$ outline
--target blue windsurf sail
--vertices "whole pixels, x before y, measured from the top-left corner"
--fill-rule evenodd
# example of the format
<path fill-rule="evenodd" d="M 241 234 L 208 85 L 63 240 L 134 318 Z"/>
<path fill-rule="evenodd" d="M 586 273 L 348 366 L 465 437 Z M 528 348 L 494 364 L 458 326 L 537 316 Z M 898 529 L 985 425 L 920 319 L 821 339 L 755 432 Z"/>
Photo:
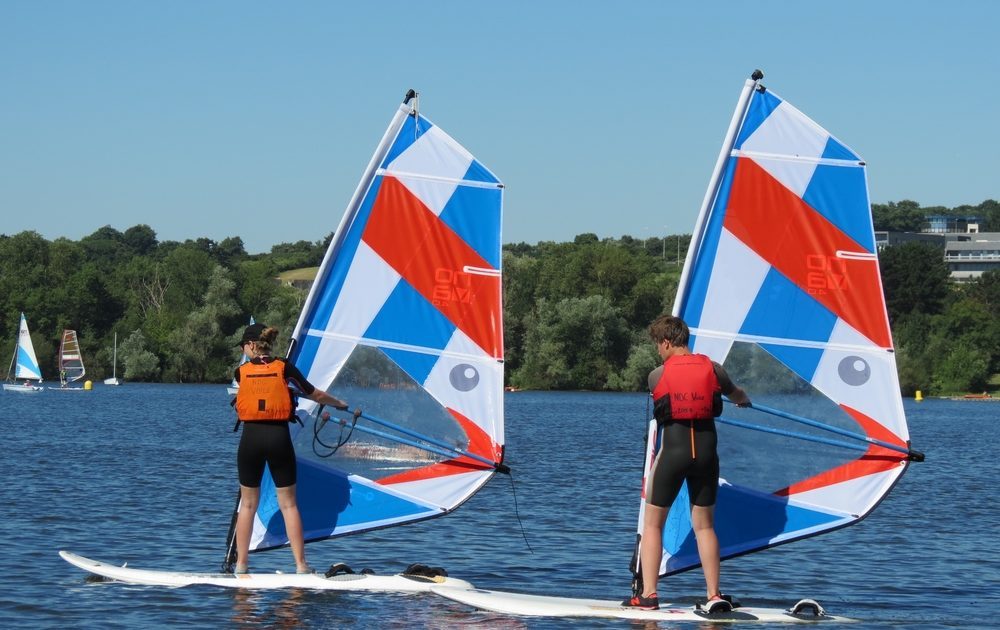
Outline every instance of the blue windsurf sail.
<path fill-rule="evenodd" d="M 317 422 L 317 404 L 302 398 L 297 412 L 304 426 L 292 425 L 298 463 L 297 499 L 307 542 L 445 515 L 466 501 L 502 467 L 504 438 L 501 261 L 502 184 L 494 174 L 448 134 L 419 113 L 411 93 L 393 117 L 333 237 L 292 336 L 289 358 L 313 384 L 349 402 L 354 414 L 341 414 L 327 423 Z M 288 543 L 271 477 L 266 473 L 251 541 L 251 550 L 263 550 Z"/>
<path fill-rule="evenodd" d="M 754 410 L 728 407 L 718 423 L 721 476 L 715 522 L 724 559 L 840 528 L 862 519 L 884 498 L 912 461 L 923 457 L 910 448 L 877 259 L 864 159 L 792 105 L 761 85 L 757 75 L 744 86 L 696 224 L 673 311 L 691 326 L 691 351 L 711 356 L 752 397 Z M 685 487 L 670 510 L 664 530 L 662 575 L 700 566 Z M 655 419 L 650 423 L 645 472 L 647 476 L 658 446 Z"/>

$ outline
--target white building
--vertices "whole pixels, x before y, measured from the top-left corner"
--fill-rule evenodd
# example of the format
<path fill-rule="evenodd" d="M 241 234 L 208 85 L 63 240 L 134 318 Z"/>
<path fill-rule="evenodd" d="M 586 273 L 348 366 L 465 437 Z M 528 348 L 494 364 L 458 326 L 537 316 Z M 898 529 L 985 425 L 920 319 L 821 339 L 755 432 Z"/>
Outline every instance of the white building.
<path fill-rule="evenodd" d="M 979 277 L 986 271 L 1000 269 L 1000 232 L 977 232 L 975 233 L 951 233 L 946 235 L 944 254 L 944 259 L 950 270 L 952 279 L 958 281 L 966 281 Z"/>

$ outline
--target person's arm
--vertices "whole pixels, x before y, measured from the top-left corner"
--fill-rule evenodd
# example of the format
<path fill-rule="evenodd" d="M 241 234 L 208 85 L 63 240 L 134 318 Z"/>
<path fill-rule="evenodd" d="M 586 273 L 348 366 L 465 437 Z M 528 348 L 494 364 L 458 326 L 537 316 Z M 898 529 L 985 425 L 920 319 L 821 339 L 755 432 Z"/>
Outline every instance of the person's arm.
<path fill-rule="evenodd" d="M 293 384 L 299 391 L 301 396 L 319 403 L 333 407 L 340 410 L 345 410 L 349 407 L 346 402 L 329 394 L 325 391 L 317 388 L 308 381 L 297 367 L 289 363 L 285 363 L 285 378 Z"/>
<path fill-rule="evenodd" d="M 739 407 L 751 407 L 751 400 L 744 390 L 733 383 L 728 374 L 722 366 L 717 363 L 713 362 L 717 378 L 719 382 L 723 394 Z"/>
<path fill-rule="evenodd" d="M 314 388 L 310 394 L 304 394 L 305 397 L 318 403 L 334 407 L 335 409 L 344 410 L 348 409 L 347 403 L 336 397 L 335 397 L 320 389 Z"/>

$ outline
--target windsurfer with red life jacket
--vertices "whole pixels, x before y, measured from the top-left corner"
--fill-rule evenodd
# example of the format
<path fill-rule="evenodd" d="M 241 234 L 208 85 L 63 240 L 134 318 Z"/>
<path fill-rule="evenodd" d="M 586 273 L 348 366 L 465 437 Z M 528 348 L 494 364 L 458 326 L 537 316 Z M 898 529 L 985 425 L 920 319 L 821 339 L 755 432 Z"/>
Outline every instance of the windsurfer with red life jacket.
<path fill-rule="evenodd" d="M 260 487 L 266 463 L 275 484 L 278 503 L 299 574 L 312 572 L 305 559 L 303 530 L 296 499 L 296 459 L 288 425 L 294 418 L 295 405 L 289 386 L 293 386 L 301 395 L 314 401 L 340 409 L 347 409 L 346 403 L 313 386 L 294 365 L 269 356 L 279 330 L 255 323 L 246 328 L 239 344 L 249 360 L 236 369 L 235 378 L 240 384 L 234 405 L 243 427 L 237 458 L 241 498 L 236 527 L 236 543 L 237 555 L 235 573 L 247 573 L 250 538 L 260 496 Z M 329 418 L 329 413 L 324 412 L 324 418 Z"/>
<path fill-rule="evenodd" d="M 691 520 L 707 586 L 707 602 L 704 607 L 709 613 L 729 609 L 729 603 L 719 591 L 720 557 L 719 544 L 714 529 L 714 510 L 719 479 L 719 462 L 714 418 L 721 414 L 723 394 L 740 407 L 750 406 L 750 399 L 742 389 L 733 384 L 725 370 L 706 356 L 692 353 L 688 347 L 690 331 L 684 320 L 671 316 L 660 316 L 649 326 L 649 333 L 664 363 L 650 373 L 648 381 L 654 401 L 654 413 L 660 429 L 660 447 L 647 481 L 643 528 L 639 552 L 643 591 L 624 601 L 622 605 L 644 609 L 658 609 L 657 583 L 662 556 L 662 531 L 666 517 L 683 484 L 687 480 L 691 509 Z"/>

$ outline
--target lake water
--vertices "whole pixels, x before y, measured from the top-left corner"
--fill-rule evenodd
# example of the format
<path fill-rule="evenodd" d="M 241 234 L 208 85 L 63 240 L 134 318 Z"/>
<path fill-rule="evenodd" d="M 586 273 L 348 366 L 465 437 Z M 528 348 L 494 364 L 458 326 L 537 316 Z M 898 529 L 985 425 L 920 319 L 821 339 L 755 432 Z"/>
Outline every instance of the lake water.
<path fill-rule="evenodd" d="M 66 548 L 93 558 L 145 568 L 214 571 L 221 562 L 235 496 L 235 452 L 237 440 L 224 386 L 126 384 L 118 389 L 98 384 L 86 393 L 0 394 L 0 417 L 5 426 L 5 455 L 0 459 L 1 565 L 0 622 L 4 627 L 272 626 L 300 627 L 512 628 L 631 627 L 629 621 L 514 618 L 476 611 L 431 595 L 362 594 L 323 592 L 246 592 L 208 587 L 167 588 L 84 583 L 85 574 L 61 560 L 56 551 Z M 639 394 L 547 393 L 507 393 L 507 463 L 512 467 L 519 515 L 532 550 L 526 545 L 516 518 L 510 478 L 498 476 L 456 512 L 440 519 L 308 545 L 309 562 L 318 569 L 336 561 L 392 574 L 415 562 L 438 566 L 480 587 L 569 596 L 619 598 L 628 594 L 647 397 Z M 913 465 L 887 499 L 864 522 L 833 533 L 723 563 L 723 587 L 749 605 L 785 607 L 800 597 L 815 597 L 832 613 L 863 620 L 866 627 L 995 626 L 1000 612 L 1000 511 L 993 493 L 997 479 L 996 429 L 1000 408 L 998 402 L 906 401 L 913 446 L 927 454 L 927 462 Z M 700 570 L 661 581 L 661 596 L 689 604 L 704 591 Z M 292 570 L 294 566 L 287 548 L 254 555 L 254 570 Z"/>

